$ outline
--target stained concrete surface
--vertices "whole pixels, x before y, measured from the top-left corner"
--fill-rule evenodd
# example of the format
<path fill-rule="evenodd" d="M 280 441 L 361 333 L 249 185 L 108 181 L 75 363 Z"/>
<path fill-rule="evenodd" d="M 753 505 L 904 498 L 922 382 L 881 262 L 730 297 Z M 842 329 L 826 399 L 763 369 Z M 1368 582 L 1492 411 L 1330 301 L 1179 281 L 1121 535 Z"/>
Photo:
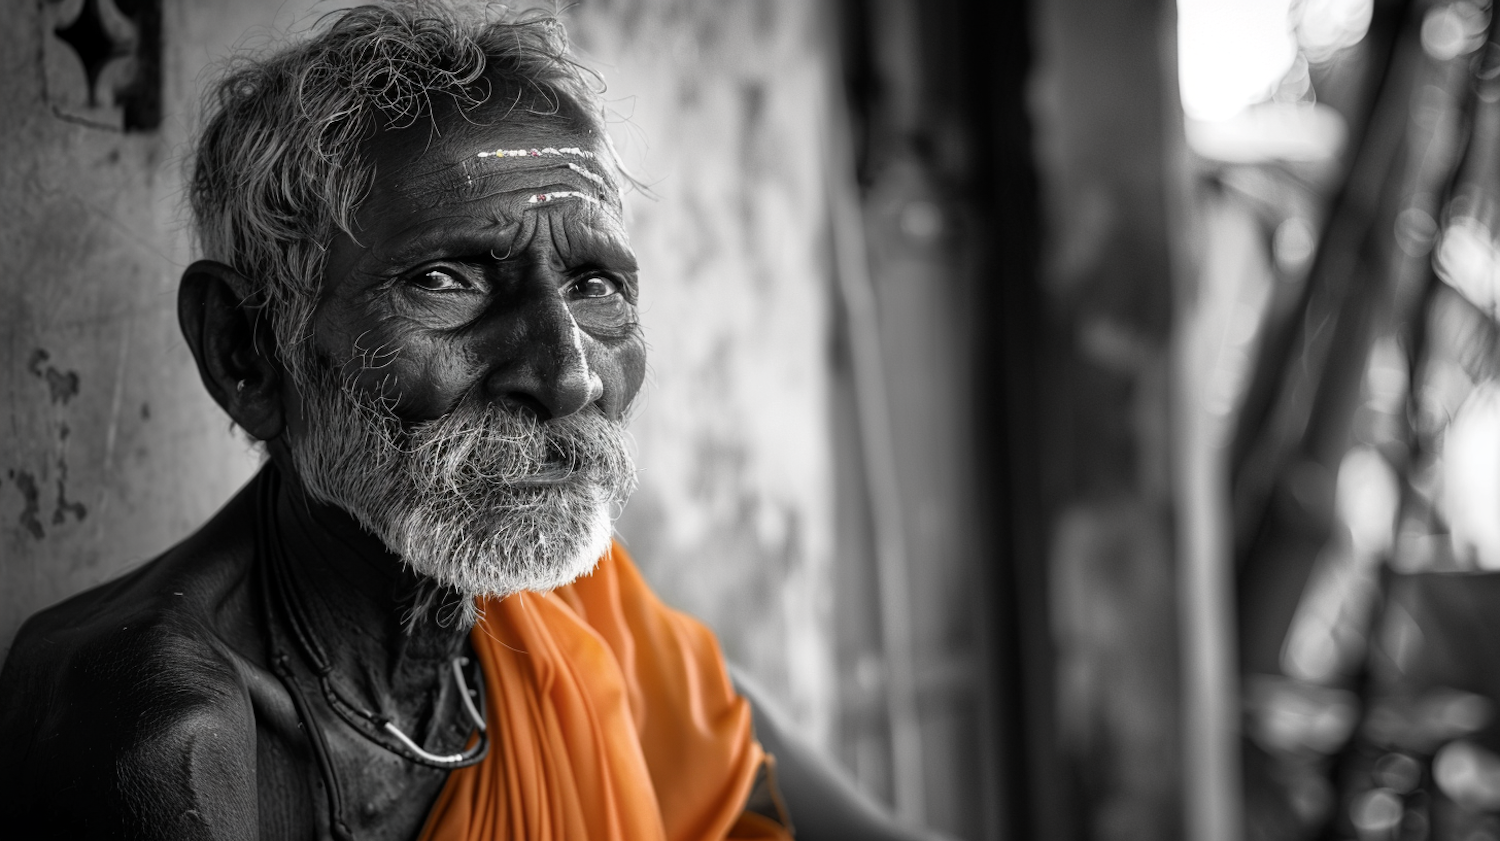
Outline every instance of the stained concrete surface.
<path fill-rule="evenodd" d="M 781 0 L 761 3 L 587 3 L 572 12 L 574 41 L 609 76 L 608 98 L 621 119 L 613 131 L 625 160 L 659 197 L 629 196 L 630 228 L 643 270 L 642 317 L 651 350 L 651 376 L 632 427 L 640 451 L 641 487 L 618 527 L 657 588 L 670 601 L 714 622 L 729 656 L 760 677 L 821 742 L 828 736 L 833 701 L 831 557 L 833 524 L 828 371 L 830 267 L 824 168 L 830 43 L 812 4 Z"/>

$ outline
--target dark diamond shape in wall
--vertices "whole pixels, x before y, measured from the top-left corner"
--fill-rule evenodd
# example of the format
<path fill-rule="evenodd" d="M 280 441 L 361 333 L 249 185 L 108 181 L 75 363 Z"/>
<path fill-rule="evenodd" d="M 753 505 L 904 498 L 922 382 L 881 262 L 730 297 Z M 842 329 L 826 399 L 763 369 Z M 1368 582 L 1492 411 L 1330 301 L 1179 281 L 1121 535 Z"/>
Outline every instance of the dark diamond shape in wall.
<path fill-rule="evenodd" d="M 83 65 L 88 86 L 87 95 L 90 107 L 97 107 L 98 103 L 95 89 L 101 72 L 110 61 L 131 54 L 135 38 L 124 40 L 106 28 L 101 16 L 100 0 L 85 0 L 77 19 L 65 27 L 55 30 L 57 36 L 74 49 Z"/>
<path fill-rule="evenodd" d="M 130 131 L 152 130 L 159 125 L 161 117 L 160 73 L 161 31 L 161 0 L 42 0 L 45 88 L 49 104 L 58 117 L 103 128 Z"/>

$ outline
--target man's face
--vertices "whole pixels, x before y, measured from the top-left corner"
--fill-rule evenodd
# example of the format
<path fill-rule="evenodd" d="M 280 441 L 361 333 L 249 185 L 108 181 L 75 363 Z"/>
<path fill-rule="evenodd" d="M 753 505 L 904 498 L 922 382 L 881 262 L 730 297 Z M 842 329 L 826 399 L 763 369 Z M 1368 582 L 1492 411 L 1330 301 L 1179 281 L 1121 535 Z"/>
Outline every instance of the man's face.
<path fill-rule="evenodd" d="M 605 148 L 594 137 L 529 127 L 506 115 L 511 98 L 498 94 L 489 106 L 428 122 L 375 136 L 367 148 L 377 176 L 356 217 L 355 234 L 333 242 L 308 350 L 314 382 L 299 384 L 287 428 L 297 473 L 312 494 L 349 510 L 419 571 L 471 595 L 556 587 L 588 569 L 607 545 L 614 510 L 633 485 L 633 470 L 624 443 L 623 416 L 644 378 L 644 345 L 636 326 L 636 265 L 623 227 Z"/>

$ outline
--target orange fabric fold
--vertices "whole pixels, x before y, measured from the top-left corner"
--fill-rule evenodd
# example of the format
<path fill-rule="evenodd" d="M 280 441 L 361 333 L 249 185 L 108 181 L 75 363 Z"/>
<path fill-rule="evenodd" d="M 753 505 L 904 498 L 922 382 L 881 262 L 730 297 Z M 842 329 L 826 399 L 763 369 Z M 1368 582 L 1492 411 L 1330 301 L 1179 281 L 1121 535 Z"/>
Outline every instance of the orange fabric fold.
<path fill-rule="evenodd" d="M 664 605 L 648 587 L 624 549 L 615 543 L 592 574 L 549 594 L 522 593 L 488 603 L 470 638 L 484 671 L 490 751 L 483 763 L 452 772 L 425 825 L 421 841 L 695 841 L 731 838 L 788 841 L 791 836 L 775 823 L 742 812 L 764 754 L 753 736 L 749 703 L 735 693 L 715 638 L 701 623 Z"/>

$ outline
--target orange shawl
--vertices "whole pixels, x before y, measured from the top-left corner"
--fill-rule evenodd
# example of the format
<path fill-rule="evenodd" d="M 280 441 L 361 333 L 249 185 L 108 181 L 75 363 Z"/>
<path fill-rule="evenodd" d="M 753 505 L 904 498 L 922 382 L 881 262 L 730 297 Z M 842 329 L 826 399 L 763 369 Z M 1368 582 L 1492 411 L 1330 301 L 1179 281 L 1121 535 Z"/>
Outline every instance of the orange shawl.
<path fill-rule="evenodd" d="M 714 636 L 699 622 L 662 604 L 650 590 L 624 550 L 615 543 L 592 574 L 547 595 L 522 593 L 488 603 L 470 638 L 484 672 L 491 751 L 479 765 L 452 772 L 427 821 L 421 841 L 695 841 L 726 838 L 791 839 L 786 830 L 743 809 L 765 755 L 752 735 L 750 704 L 734 692 Z"/>

